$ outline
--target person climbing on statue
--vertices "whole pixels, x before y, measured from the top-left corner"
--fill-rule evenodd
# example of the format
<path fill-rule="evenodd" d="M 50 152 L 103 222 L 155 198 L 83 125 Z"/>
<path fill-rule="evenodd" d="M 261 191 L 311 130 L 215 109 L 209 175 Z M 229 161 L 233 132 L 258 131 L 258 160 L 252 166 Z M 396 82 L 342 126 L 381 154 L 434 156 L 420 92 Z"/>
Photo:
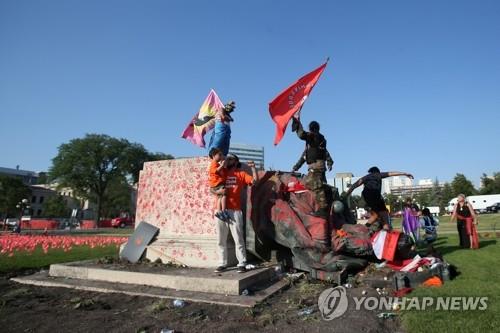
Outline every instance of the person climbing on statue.
<path fill-rule="evenodd" d="M 359 186 L 364 185 L 364 188 L 362 192 L 362 196 L 368 206 L 371 210 L 370 217 L 367 222 L 367 224 L 371 224 L 378 219 L 380 219 L 382 226 L 385 230 L 390 230 L 391 228 L 388 211 L 384 200 L 381 193 L 382 185 L 382 179 L 397 176 L 405 176 L 411 179 L 414 179 L 412 175 L 408 173 L 396 171 L 390 172 L 380 172 L 378 167 L 374 166 L 368 170 L 368 174 L 357 180 L 348 190 L 344 195 L 344 198 L 348 196 Z"/>
<path fill-rule="evenodd" d="M 225 104 L 223 108 L 217 111 L 215 115 L 215 124 L 214 129 L 211 136 L 208 148 L 209 152 L 213 148 L 219 148 L 226 157 L 229 151 L 231 134 L 230 122 L 234 121 L 231 114 L 235 109 L 235 101 L 230 101 L 229 103 Z"/>
<path fill-rule="evenodd" d="M 299 119 L 293 116 L 292 131 L 296 131 L 298 138 L 306 142 L 304 151 L 296 165 L 293 168 L 293 172 L 298 171 L 303 164 L 307 161 L 308 169 L 308 173 L 305 178 L 305 185 L 307 189 L 314 193 L 315 198 L 318 208 L 312 215 L 320 217 L 327 218 L 329 214 L 329 204 L 326 195 L 326 187 L 327 183 L 325 174 L 327 167 L 330 172 L 334 163 L 327 149 L 327 142 L 325 138 L 320 132 L 320 127 L 319 123 L 315 121 L 311 121 L 309 125 L 309 132 L 305 131 Z"/>

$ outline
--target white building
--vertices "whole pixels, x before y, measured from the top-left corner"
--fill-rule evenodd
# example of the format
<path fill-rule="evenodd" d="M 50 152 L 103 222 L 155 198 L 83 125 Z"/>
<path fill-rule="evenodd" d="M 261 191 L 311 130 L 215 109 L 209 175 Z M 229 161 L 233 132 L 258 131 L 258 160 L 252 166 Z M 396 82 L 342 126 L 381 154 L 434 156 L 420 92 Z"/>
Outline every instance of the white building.
<path fill-rule="evenodd" d="M 240 161 L 241 162 L 245 163 L 249 161 L 254 161 L 257 169 L 264 169 L 264 146 L 258 146 L 245 144 L 231 143 L 230 145 L 229 152 L 234 154 L 238 156 Z"/>
<path fill-rule="evenodd" d="M 434 183 L 432 179 L 428 178 L 430 179 L 422 179 L 418 181 L 418 186 L 433 186 Z"/>
<path fill-rule="evenodd" d="M 391 190 L 397 188 L 406 187 L 410 187 L 413 185 L 413 181 L 409 178 L 405 176 L 397 176 L 393 177 L 390 177 L 386 179 L 390 191 Z M 432 186 L 432 181 L 431 184 Z"/>
<path fill-rule="evenodd" d="M 343 191 L 347 191 L 348 188 L 358 180 L 362 177 L 356 177 L 342 178 L 336 177 L 327 179 L 327 183 L 338 188 L 339 193 L 342 193 Z M 387 179 L 382 179 L 382 188 L 381 190 L 382 194 L 387 194 L 391 192 L 389 178 L 385 178 Z M 363 185 L 353 191 L 351 195 L 360 195 L 363 189 Z"/>

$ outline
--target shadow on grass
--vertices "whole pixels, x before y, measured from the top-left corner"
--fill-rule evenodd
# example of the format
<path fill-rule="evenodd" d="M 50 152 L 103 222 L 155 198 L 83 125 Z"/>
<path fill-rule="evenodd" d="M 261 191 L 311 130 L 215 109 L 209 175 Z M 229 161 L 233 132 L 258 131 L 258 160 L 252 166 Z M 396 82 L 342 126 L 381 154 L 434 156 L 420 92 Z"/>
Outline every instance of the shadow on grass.
<path fill-rule="evenodd" d="M 440 254 L 445 255 L 453 252 L 457 250 L 471 250 L 468 248 L 463 248 L 458 245 L 448 245 L 442 246 L 438 244 L 433 244 L 438 246 L 436 246 L 436 248 L 439 252 Z M 479 244 L 479 249 L 487 247 L 493 245 L 494 245 L 498 242 L 495 240 L 481 240 Z"/>

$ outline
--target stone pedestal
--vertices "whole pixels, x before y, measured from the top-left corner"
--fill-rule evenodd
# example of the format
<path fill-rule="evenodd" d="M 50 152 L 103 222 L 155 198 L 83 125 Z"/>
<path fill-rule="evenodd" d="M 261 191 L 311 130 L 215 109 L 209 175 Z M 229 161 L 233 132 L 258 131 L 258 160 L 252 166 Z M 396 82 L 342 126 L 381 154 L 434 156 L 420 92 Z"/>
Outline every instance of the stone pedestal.
<path fill-rule="evenodd" d="M 218 263 L 216 226 L 216 221 L 213 215 L 214 197 L 209 193 L 208 180 L 208 168 L 210 160 L 206 157 L 196 157 L 150 162 L 146 162 L 140 174 L 136 215 L 136 222 L 144 221 L 160 228 L 160 233 L 157 240 L 146 249 L 146 257 L 153 261 L 159 258 L 164 262 L 171 261 L 193 267 L 216 267 Z M 234 254 L 234 245 L 231 238 L 231 243 L 228 243 L 230 264 L 237 263 Z"/>

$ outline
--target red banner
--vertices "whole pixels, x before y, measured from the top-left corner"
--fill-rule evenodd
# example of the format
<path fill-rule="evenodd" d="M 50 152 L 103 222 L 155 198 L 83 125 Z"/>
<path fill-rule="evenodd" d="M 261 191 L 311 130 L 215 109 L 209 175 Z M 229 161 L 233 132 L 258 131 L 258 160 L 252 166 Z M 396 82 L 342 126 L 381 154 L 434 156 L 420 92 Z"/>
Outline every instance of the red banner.
<path fill-rule="evenodd" d="M 323 72 L 328 62 L 326 62 L 316 69 L 302 77 L 277 96 L 274 100 L 269 103 L 269 111 L 272 118 L 276 125 L 276 134 L 274 144 L 277 145 L 281 140 L 284 135 L 287 126 L 290 120 L 296 113 L 300 111 L 305 101 Z"/>

